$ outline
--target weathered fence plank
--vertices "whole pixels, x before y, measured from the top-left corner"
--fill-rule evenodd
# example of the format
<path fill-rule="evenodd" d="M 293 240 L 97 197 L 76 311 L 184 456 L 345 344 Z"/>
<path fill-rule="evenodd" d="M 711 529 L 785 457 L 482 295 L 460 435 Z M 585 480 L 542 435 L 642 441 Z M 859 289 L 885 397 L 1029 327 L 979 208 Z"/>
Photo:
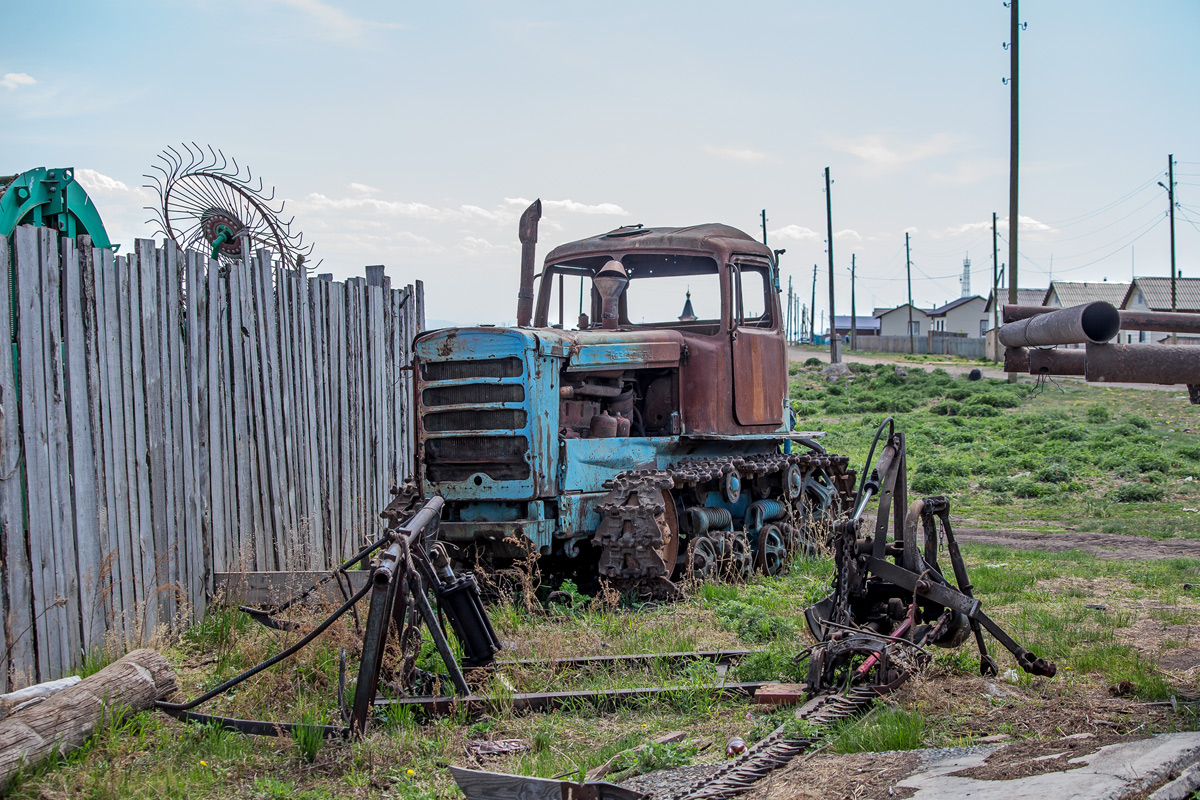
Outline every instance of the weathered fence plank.
<path fill-rule="evenodd" d="M 5 351 L 0 357 L 0 556 L 3 560 L 2 573 L 6 590 L 3 620 L 6 658 L 0 679 L 5 691 L 31 682 L 36 670 L 34 651 L 34 632 L 32 572 L 26 545 L 22 502 L 22 445 L 10 323 L 12 311 L 8 240 L 0 236 L 0 316 L 0 322 L 8 334 Z"/>
<path fill-rule="evenodd" d="M 308 279 L 263 253 L 225 268 L 201 255 L 139 239 L 129 257 L 61 242 L 53 230 L 22 227 L 13 238 L 15 287 L 5 271 L 0 277 L 0 320 L 14 313 L 13 353 L 0 361 L 0 600 L 5 646 L 0 659 L 0 688 L 11 689 L 64 674 L 88 651 L 111 644 L 126 647 L 142 644 L 159 628 L 194 620 L 210 598 L 216 573 L 330 567 L 374 535 L 388 488 L 406 475 L 410 458 L 411 373 L 405 371 L 420 316 L 412 287 L 392 290 L 388 281 Z M 0 239 L 0 264 L 7 262 L 7 241 Z"/>
<path fill-rule="evenodd" d="M 63 243 L 62 275 L 62 311 L 65 361 L 64 386 L 68 417 L 70 490 L 74 491 L 70 518 L 76 546 L 76 567 L 79 589 L 79 612 L 81 621 L 81 648 L 86 652 L 103 644 L 105 615 L 105 579 L 101 549 L 101 522 L 106 513 L 104 501 L 97 491 L 97 483 L 104 481 L 103 458 L 97 458 L 94 450 L 92 429 L 94 404 L 91 399 L 89 365 L 95 363 L 94 353 L 87 343 L 84 323 L 95 315 L 91 304 L 95 292 L 84 298 L 83 264 L 91 260 L 91 248 L 86 243 L 79 252 L 69 240 Z"/>

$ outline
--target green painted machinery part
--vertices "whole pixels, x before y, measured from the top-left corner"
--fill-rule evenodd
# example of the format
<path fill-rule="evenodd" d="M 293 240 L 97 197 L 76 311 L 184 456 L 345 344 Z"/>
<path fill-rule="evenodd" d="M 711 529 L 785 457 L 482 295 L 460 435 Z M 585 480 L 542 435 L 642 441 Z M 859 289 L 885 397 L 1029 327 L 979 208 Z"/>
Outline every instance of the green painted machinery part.
<path fill-rule="evenodd" d="M 55 228 L 61 237 L 72 238 L 85 234 L 90 236 L 95 247 L 115 249 L 110 240 L 94 203 L 74 177 L 74 168 L 37 168 L 18 174 L 0 195 L 0 235 L 11 236 L 17 225 L 28 224 Z"/>
<path fill-rule="evenodd" d="M 220 248 L 225 244 L 234 238 L 234 232 L 230 227 L 224 224 L 220 224 L 215 227 L 217 235 L 212 243 L 211 258 L 215 260 L 219 255 Z"/>

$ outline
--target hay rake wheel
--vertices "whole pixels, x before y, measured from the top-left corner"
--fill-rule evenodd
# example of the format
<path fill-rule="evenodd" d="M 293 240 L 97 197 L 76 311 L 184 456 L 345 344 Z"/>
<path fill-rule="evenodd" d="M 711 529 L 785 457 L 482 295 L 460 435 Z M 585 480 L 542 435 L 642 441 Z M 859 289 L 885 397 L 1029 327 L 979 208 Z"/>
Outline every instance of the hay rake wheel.
<path fill-rule="evenodd" d="M 275 189 L 266 190 L 261 177 L 255 178 L 249 168 L 241 168 L 235 159 L 228 158 L 219 150 L 193 144 L 168 148 L 158 155 L 159 161 L 145 177 L 152 182 L 146 185 L 158 194 L 159 205 L 146 208 L 155 214 L 150 222 L 158 225 L 160 234 L 171 239 L 182 249 L 200 249 L 226 266 L 239 262 L 246 256 L 261 248 L 269 249 L 286 268 L 299 270 L 303 275 L 314 245 L 304 243 L 302 233 L 292 231 L 293 218 L 283 221 L 284 202 L 275 200 Z"/>

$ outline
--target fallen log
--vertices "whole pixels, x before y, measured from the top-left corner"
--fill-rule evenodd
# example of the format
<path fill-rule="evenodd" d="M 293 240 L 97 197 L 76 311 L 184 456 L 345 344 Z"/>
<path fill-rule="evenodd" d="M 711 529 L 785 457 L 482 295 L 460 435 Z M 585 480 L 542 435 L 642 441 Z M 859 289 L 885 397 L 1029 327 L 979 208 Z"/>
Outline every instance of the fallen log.
<path fill-rule="evenodd" d="M 7 717 L 12 713 L 37 702 L 43 701 L 49 696 L 66 689 L 80 682 L 81 678 L 77 676 L 69 676 L 57 680 L 49 681 L 0 695 L 0 718 Z"/>
<path fill-rule="evenodd" d="M 71 687 L 48 697 L 43 701 L 15 712 L 0 722 L 0 789 L 7 784 L 15 772 L 25 765 L 34 765 L 53 755 L 65 755 L 86 742 L 110 714 L 136 712 L 152 707 L 155 702 L 173 693 L 177 688 L 176 676 L 164 656 L 153 650 L 139 648 Z"/>

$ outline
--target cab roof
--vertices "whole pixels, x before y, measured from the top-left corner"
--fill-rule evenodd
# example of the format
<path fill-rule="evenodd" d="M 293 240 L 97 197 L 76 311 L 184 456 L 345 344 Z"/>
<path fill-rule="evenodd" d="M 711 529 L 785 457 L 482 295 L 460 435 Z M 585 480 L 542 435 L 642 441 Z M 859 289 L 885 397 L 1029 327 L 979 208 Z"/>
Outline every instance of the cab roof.
<path fill-rule="evenodd" d="M 547 266 L 574 260 L 581 257 L 612 256 L 642 251 L 651 252 L 685 252 L 693 254 L 711 254 L 722 262 L 734 254 L 755 255 L 774 261 L 772 250 L 739 229 L 719 223 L 706 223 L 687 227 L 667 227 L 647 228 L 640 226 L 626 226 L 592 237 L 563 244 L 551 250 L 544 261 Z"/>

